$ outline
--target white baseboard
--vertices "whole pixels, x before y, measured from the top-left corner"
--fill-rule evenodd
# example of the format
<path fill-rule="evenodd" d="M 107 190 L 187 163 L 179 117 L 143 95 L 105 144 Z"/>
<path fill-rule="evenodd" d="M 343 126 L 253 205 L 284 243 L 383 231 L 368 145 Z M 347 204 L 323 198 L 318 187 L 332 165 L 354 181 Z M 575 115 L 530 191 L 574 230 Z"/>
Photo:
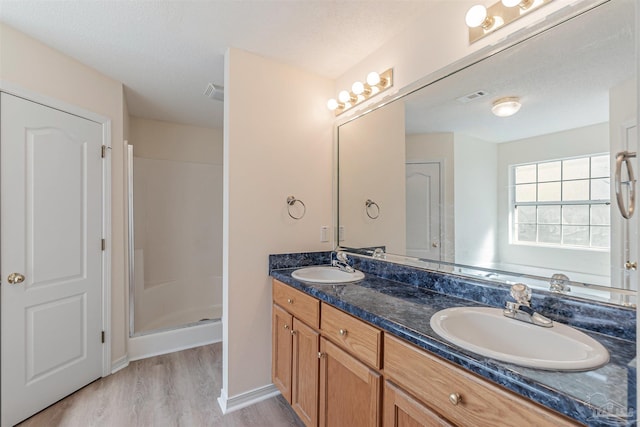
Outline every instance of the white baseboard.
<path fill-rule="evenodd" d="M 150 357 L 174 352 L 222 341 L 222 321 L 215 321 L 196 325 L 128 338 L 128 360 L 133 361 Z"/>
<path fill-rule="evenodd" d="M 114 361 L 112 361 L 111 368 L 111 374 L 113 374 L 117 372 L 122 369 L 126 368 L 129 364 L 129 359 L 127 355 L 125 355 Z"/>
<path fill-rule="evenodd" d="M 223 414 L 225 414 L 247 407 L 280 394 L 280 392 L 274 384 L 269 384 L 269 385 L 252 390 L 229 398 L 227 395 L 225 389 L 221 390 L 221 394 L 218 399 L 218 403 L 221 409 Z"/>

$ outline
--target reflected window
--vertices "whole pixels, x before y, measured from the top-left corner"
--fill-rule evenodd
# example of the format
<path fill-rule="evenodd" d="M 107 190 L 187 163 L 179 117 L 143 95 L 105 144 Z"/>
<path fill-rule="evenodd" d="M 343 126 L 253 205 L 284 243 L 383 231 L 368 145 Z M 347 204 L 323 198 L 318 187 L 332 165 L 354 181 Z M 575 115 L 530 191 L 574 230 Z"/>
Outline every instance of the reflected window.
<path fill-rule="evenodd" d="M 598 249 L 610 249 L 610 163 L 609 154 L 595 154 L 590 156 L 516 165 L 511 165 L 512 211 L 511 219 L 512 231 L 512 243 Z"/>

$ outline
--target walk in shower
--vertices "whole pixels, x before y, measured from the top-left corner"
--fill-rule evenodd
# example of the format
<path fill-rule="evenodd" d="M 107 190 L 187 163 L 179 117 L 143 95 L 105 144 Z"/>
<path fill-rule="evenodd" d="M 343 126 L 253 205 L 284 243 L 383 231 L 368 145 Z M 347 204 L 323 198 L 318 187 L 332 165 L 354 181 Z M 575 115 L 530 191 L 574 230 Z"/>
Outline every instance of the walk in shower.
<path fill-rule="evenodd" d="M 196 128 L 143 119 L 131 118 L 132 145 L 128 146 L 130 305 L 130 333 L 132 337 L 220 320 L 222 315 L 222 146 L 216 141 L 215 130 Z"/>

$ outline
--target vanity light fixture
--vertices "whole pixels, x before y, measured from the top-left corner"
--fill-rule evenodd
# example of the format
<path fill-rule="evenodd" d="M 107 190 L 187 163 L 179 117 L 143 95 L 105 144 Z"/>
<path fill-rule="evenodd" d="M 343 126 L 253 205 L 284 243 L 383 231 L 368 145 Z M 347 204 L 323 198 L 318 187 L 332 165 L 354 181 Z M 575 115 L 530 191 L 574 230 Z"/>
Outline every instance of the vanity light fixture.
<path fill-rule="evenodd" d="M 535 4 L 537 0 L 501 0 L 502 4 L 506 7 L 513 7 L 517 6 L 522 9 L 525 10 L 529 8 Z"/>
<path fill-rule="evenodd" d="M 517 113 L 521 108 L 521 104 L 518 97 L 505 97 L 494 101 L 491 110 L 493 114 L 499 117 L 508 117 L 513 115 Z"/>
<path fill-rule="evenodd" d="M 482 5 L 475 5 L 469 9 L 465 17 L 465 22 L 469 28 L 474 28 L 481 27 L 485 30 L 489 30 L 494 24 L 495 20 L 493 16 L 489 16 L 486 7 Z"/>
<path fill-rule="evenodd" d="M 472 43 L 492 33 L 498 29 L 516 20 L 532 11 L 544 5 L 549 3 L 554 0 L 502 0 L 487 8 L 482 5 L 476 5 L 470 8 L 465 17 L 465 21 L 469 29 L 469 42 Z"/>
<path fill-rule="evenodd" d="M 330 110 L 334 111 L 336 116 L 341 114 L 347 110 L 363 102 L 393 86 L 393 69 L 388 69 L 382 73 L 372 72 L 368 74 L 364 83 L 359 81 L 354 82 L 350 91 L 344 90 L 338 93 L 338 99 L 331 99 L 327 102 L 327 106 Z"/>

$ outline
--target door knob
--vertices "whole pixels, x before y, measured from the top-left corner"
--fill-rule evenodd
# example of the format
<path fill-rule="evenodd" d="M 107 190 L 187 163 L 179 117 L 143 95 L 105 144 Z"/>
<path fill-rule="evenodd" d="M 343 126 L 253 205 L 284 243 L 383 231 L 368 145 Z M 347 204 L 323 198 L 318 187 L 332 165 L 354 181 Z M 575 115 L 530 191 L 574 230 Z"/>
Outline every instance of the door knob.
<path fill-rule="evenodd" d="M 25 281 L 25 276 L 19 273 L 12 273 L 8 276 L 7 280 L 9 284 L 19 284 Z"/>

